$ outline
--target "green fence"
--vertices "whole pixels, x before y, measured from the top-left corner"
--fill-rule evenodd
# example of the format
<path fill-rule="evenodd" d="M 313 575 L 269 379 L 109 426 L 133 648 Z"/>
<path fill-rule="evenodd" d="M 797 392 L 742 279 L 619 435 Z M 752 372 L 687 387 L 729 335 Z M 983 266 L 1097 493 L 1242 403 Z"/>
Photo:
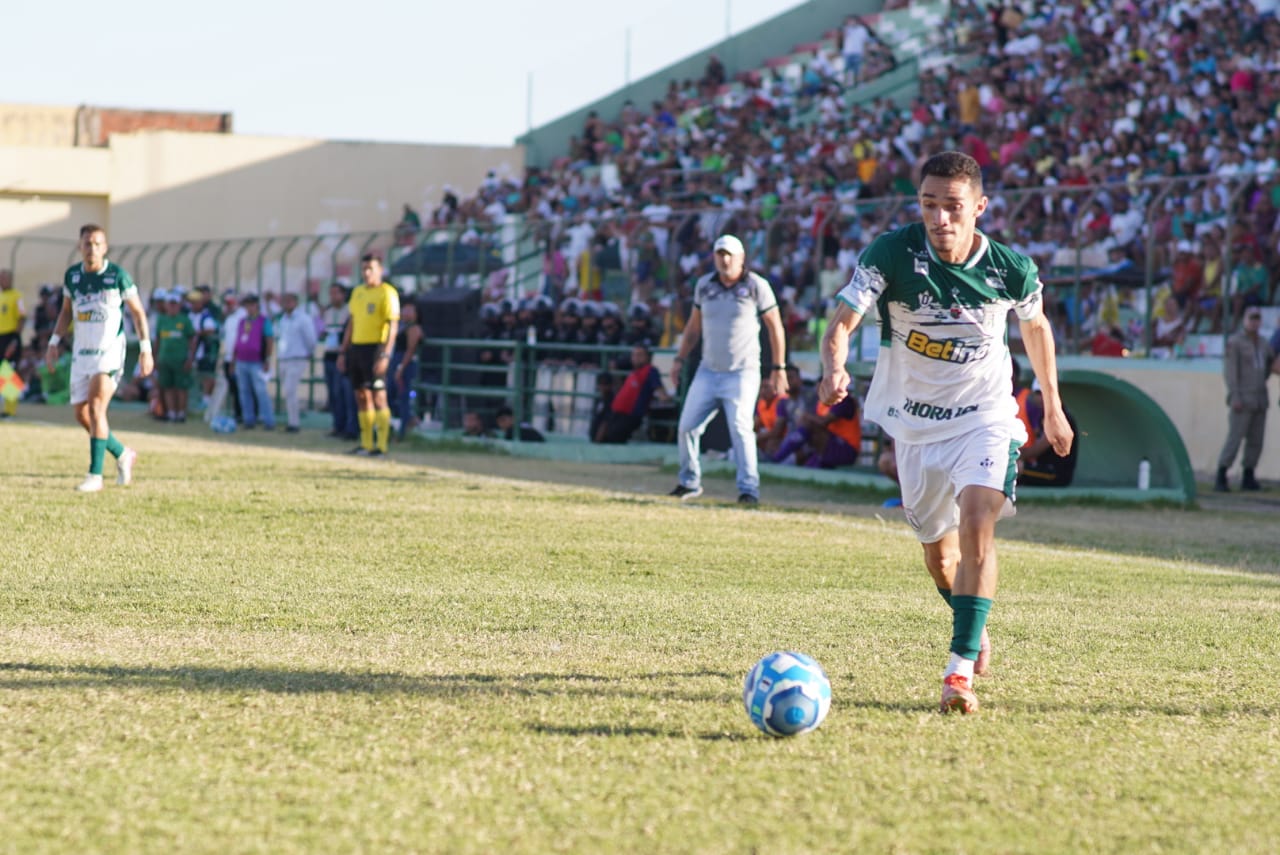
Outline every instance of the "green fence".
<path fill-rule="evenodd" d="M 510 407 L 517 424 L 530 423 L 541 432 L 587 439 L 592 416 L 599 396 L 597 382 L 607 373 L 619 384 L 629 371 L 630 345 L 601 346 L 484 339 L 432 339 L 425 340 L 419 355 L 419 379 L 414 388 L 419 412 L 427 415 L 430 423 L 447 432 L 459 428 L 467 410 L 490 416 L 500 407 Z M 675 407 L 652 408 L 641 433 L 648 438 L 673 442 L 678 413 Z M 675 352 L 669 349 L 655 351 L 655 358 L 664 362 Z"/>

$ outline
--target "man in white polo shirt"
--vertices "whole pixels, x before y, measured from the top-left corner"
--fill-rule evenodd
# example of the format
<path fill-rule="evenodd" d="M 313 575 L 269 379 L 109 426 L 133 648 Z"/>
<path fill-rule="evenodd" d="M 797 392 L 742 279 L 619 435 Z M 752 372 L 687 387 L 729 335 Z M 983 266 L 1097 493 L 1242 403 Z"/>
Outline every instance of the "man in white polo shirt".
<path fill-rule="evenodd" d="M 772 363 L 766 367 L 780 395 L 787 391 L 784 329 L 777 301 L 768 280 L 747 269 L 743 243 L 733 235 L 721 235 L 714 244 L 715 272 L 699 279 L 694 287 L 693 311 L 685 327 L 671 373 L 673 385 L 678 388 L 684 364 L 701 339 L 703 356 L 684 399 L 678 430 L 680 466 L 678 484 L 669 495 L 685 501 L 702 494 L 698 441 L 720 406 L 725 412 L 737 467 L 738 503 L 751 506 L 759 502 L 759 479 L 753 417 L 761 380 L 760 326 L 769 333 Z"/>

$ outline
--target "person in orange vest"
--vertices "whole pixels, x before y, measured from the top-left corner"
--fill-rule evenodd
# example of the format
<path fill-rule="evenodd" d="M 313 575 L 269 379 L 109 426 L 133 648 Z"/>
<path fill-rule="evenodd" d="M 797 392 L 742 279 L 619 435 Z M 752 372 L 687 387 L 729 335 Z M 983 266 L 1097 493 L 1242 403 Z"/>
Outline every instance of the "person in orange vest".
<path fill-rule="evenodd" d="M 811 440 L 814 451 L 805 463 L 805 467 L 829 469 L 856 464 L 861 449 L 862 434 L 860 407 L 856 396 L 851 394 L 834 405 L 818 404 Z"/>
<path fill-rule="evenodd" d="M 787 424 L 786 420 L 779 417 L 779 411 L 785 401 L 789 400 L 788 395 L 779 393 L 770 375 L 762 375 L 760 394 L 756 404 L 754 422 L 758 451 L 760 455 L 769 458 L 777 451 L 785 436 Z"/>
<path fill-rule="evenodd" d="M 807 467 L 827 469 L 856 464 L 861 448 L 861 411 L 856 395 L 850 394 L 835 405 L 829 406 L 819 401 L 812 411 L 798 414 L 798 426 L 790 431 L 777 451 L 772 457 L 773 462 L 785 462 L 793 455 Z"/>
<path fill-rule="evenodd" d="M 1028 400 L 1031 394 L 1031 388 L 1020 388 L 1021 368 L 1016 358 L 1011 356 L 1012 368 L 1012 378 L 1011 378 L 1013 394 L 1018 406 L 1017 416 L 1024 426 L 1028 438 L 1021 448 L 1025 448 L 1033 442 L 1035 435 L 1028 409 Z"/>

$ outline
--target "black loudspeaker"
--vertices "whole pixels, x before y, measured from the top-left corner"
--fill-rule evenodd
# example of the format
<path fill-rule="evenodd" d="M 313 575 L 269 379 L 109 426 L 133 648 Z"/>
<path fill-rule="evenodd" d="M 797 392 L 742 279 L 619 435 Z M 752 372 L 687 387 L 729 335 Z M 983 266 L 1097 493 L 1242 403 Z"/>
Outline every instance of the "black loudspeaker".
<path fill-rule="evenodd" d="M 480 313 L 481 293 L 479 289 L 463 288 L 444 288 L 428 291 L 415 297 L 418 308 L 420 323 L 426 337 L 457 338 L 477 338 L 481 329 Z"/>
<path fill-rule="evenodd" d="M 481 291 L 469 288 L 439 288 L 416 295 L 415 300 L 424 336 L 419 353 L 419 376 L 423 383 L 441 383 L 443 378 L 442 365 L 445 348 L 433 343 L 433 339 L 456 339 L 479 338 L 484 328 L 480 318 Z M 482 386 L 496 381 L 500 388 L 506 385 L 504 376 L 477 371 L 466 367 L 478 363 L 478 348 L 453 346 L 449 351 L 450 366 L 449 386 Z M 473 401 L 464 396 L 450 394 L 447 407 L 441 408 L 434 394 L 421 403 L 428 411 L 447 412 L 447 428 L 460 428 L 462 413 L 468 409 L 482 410 L 500 405 L 503 401 L 485 397 Z"/>

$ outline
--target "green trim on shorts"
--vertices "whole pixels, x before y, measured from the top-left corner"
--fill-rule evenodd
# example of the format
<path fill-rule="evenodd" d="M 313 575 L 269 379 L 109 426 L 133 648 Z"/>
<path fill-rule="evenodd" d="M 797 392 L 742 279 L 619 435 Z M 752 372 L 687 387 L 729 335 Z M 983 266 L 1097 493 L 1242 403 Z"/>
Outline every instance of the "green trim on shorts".
<path fill-rule="evenodd" d="M 1011 440 L 1010 445 L 1009 460 L 1003 487 L 1003 493 L 1012 501 L 1016 502 L 1016 482 L 1018 475 L 1017 466 L 1021 445 L 1015 440 Z"/>

